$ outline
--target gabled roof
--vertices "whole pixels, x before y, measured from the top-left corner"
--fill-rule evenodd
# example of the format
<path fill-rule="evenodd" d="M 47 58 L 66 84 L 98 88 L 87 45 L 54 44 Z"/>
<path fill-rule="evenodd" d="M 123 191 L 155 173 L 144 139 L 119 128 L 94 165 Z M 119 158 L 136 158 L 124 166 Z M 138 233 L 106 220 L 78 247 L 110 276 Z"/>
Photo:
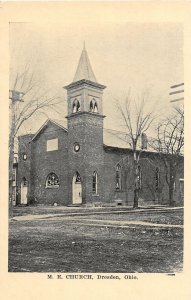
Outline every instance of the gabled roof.
<path fill-rule="evenodd" d="M 120 150 L 126 150 L 131 151 L 132 147 L 131 146 L 131 142 L 129 136 L 129 135 L 124 132 L 117 131 L 117 130 L 103 128 L 103 143 L 105 148 L 111 148 Z M 65 120 L 51 119 L 47 119 L 46 121 L 34 135 L 32 139 L 33 140 L 35 140 L 38 135 L 45 129 L 49 122 L 54 124 L 65 131 L 68 132 L 67 125 Z M 138 144 L 137 150 L 138 152 L 141 148 L 141 142 L 140 140 Z M 156 152 L 154 151 L 148 147 L 148 149 L 143 151 L 150 152 Z"/>
<path fill-rule="evenodd" d="M 104 145 L 120 148 L 126 149 L 129 148 L 129 149 L 131 148 L 130 141 L 128 135 L 122 132 L 122 133 L 115 130 L 108 129 L 104 129 L 103 134 Z"/>
<path fill-rule="evenodd" d="M 63 121 L 59 120 L 47 119 L 46 121 L 40 128 L 36 133 L 32 139 L 33 140 L 35 140 L 38 135 L 45 129 L 49 122 L 54 124 L 62 129 L 67 132 L 69 131 L 63 126 Z"/>
<path fill-rule="evenodd" d="M 108 129 L 104 129 L 103 134 L 104 146 L 107 147 L 111 147 L 123 149 L 127 149 L 131 150 L 132 148 L 132 143 L 130 137 L 127 133 L 118 131 L 116 130 Z M 138 140 L 137 147 L 137 151 L 141 150 L 142 143 L 141 138 L 141 136 Z M 147 149 L 144 149 L 144 152 L 156 152 L 149 146 L 149 142 L 147 145 Z"/>
<path fill-rule="evenodd" d="M 84 47 L 82 51 L 81 55 L 76 72 L 74 77 L 73 82 L 76 82 L 83 79 L 88 80 L 93 82 L 97 82 L 92 68 L 90 62 L 87 52 L 85 48 L 85 44 L 84 43 Z"/>
<path fill-rule="evenodd" d="M 50 119 L 52 122 L 61 127 L 67 131 L 68 131 L 67 128 L 67 121 L 66 120 L 54 119 Z"/>

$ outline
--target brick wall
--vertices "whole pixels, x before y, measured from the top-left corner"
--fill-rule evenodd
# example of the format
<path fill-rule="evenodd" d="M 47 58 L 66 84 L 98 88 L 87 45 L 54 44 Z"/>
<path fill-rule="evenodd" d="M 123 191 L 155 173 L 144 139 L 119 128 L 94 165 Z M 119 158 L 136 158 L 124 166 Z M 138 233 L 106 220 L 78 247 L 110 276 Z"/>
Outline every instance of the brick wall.
<path fill-rule="evenodd" d="M 61 205 L 68 205 L 68 151 L 67 147 L 68 143 L 68 136 L 67 132 L 53 123 L 49 122 L 42 134 L 39 134 L 33 142 L 33 161 L 32 172 L 33 196 L 35 199 L 37 204 L 52 204 L 55 202 Z M 59 178 L 60 183 L 59 187 L 51 188 L 46 186 L 46 181 L 47 177 L 51 172 L 55 173 Z M 47 151 L 47 140 L 53 139 L 58 138 L 58 150 L 52 151 Z"/>
<path fill-rule="evenodd" d="M 88 113 L 82 114 L 80 113 L 68 118 L 68 136 L 69 170 L 69 200 L 72 204 L 72 179 L 76 171 L 79 171 L 82 181 L 82 199 L 83 203 L 94 202 L 103 200 L 104 196 L 103 188 L 104 184 L 103 179 L 103 117 L 94 114 Z M 92 191 L 92 177 L 95 170 L 98 175 L 98 192 L 96 196 Z M 80 144 L 80 151 L 76 153 L 73 147 L 76 142 Z"/>
<path fill-rule="evenodd" d="M 101 202 L 106 205 L 113 205 L 117 200 L 122 200 L 123 204 L 129 205 L 133 205 L 133 199 L 134 183 L 132 165 L 132 150 L 103 146 L 103 118 L 95 114 L 87 113 L 80 113 L 68 118 L 68 123 L 69 133 L 50 121 L 32 142 L 33 135 L 27 135 L 19 137 L 18 175 L 17 180 L 19 196 L 18 203 L 20 203 L 21 183 L 24 177 L 28 183 L 28 204 L 52 204 L 56 202 L 60 205 L 65 205 L 72 204 L 72 180 L 76 170 L 80 173 L 82 181 L 82 203 L 91 203 Z M 159 203 L 164 204 L 168 204 L 168 188 L 165 178 L 165 168 L 157 153 L 143 152 L 139 163 L 141 167 L 142 175 L 142 181 L 140 193 L 140 204 L 155 204 Z M 183 163 L 183 158 L 181 158 L 177 174 L 174 195 L 175 203 L 183 204 L 183 199 L 181 191 L 182 179 L 184 174 Z M 60 183 L 60 187 L 50 188 L 46 187 L 46 178 L 52 171 L 59 177 Z M 120 191 L 116 190 L 116 166 L 118 163 L 122 166 L 121 172 L 122 178 Z M 47 140 L 58 138 L 58 150 L 46 152 Z M 92 188 L 94 170 L 98 175 L 98 190 L 97 194 L 93 193 Z M 157 193 L 155 187 L 155 175 L 156 167 L 158 167 L 160 175 L 159 188 Z M 80 145 L 80 152 L 74 152 L 74 145 L 77 141 Z M 27 154 L 27 160 L 23 159 L 23 154 Z"/>
<path fill-rule="evenodd" d="M 107 203 L 112 203 L 118 200 L 122 200 L 123 204 L 129 205 L 133 205 L 134 195 L 134 177 L 132 165 L 132 158 L 133 158 L 131 150 L 120 149 L 106 146 L 104 149 L 104 173 L 105 201 Z M 153 204 L 169 204 L 169 195 L 168 186 L 166 182 L 165 175 L 165 167 L 158 154 L 149 152 L 143 152 L 140 157 L 139 164 L 141 168 L 141 187 L 139 197 L 140 195 L 140 204 L 146 205 Z M 180 179 L 184 178 L 183 169 L 183 160 L 181 157 L 176 179 L 176 183 L 174 193 L 174 199 L 176 203 L 181 205 L 183 203 L 183 199 L 181 191 L 181 184 Z M 121 172 L 122 178 L 120 191 L 116 190 L 116 166 L 118 163 L 122 166 Z M 159 186 L 156 190 L 156 176 L 155 176 L 157 166 L 159 169 Z"/>

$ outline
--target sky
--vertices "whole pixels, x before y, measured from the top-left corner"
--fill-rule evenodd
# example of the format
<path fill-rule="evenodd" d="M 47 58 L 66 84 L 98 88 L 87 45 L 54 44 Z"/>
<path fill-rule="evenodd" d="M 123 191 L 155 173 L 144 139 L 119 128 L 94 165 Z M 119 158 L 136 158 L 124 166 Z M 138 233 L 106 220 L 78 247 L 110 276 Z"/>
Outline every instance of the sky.
<path fill-rule="evenodd" d="M 29 65 L 35 79 L 45 91 L 46 90 L 52 95 L 59 96 L 61 100 L 58 113 L 50 110 L 46 115 L 42 114 L 36 115 L 27 122 L 20 130 L 20 134 L 25 134 L 30 132 L 35 133 L 46 120 L 47 116 L 54 119 L 64 119 L 67 114 L 66 105 L 66 92 L 62 87 L 72 82 L 82 50 L 84 40 L 86 44 L 86 49 L 96 78 L 99 83 L 108 86 L 104 91 L 103 104 L 103 109 L 106 116 L 104 123 L 104 127 L 118 130 L 122 130 L 122 121 L 119 113 L 116 108 L 116 101 L 124 102 L 129 92 L 136 101 L 140 101 L 143 94 L 147 95 L 146 101 L 147 109 L 150 110 L 154 109 L 159 112 L 161 116 L 167 113 L 172 107 L 169 94 L 171 85 L 184 82 L 183 73 L 183 29 L 181 23 L 139 23 L 117 22 L 88 23 L 86 22 L 77 24 L 67 23 L 63 22 L 55 23 L 10 23 L 10 88 L 12 88 L 16 72 L 21 73 L 26 65 Z"/>

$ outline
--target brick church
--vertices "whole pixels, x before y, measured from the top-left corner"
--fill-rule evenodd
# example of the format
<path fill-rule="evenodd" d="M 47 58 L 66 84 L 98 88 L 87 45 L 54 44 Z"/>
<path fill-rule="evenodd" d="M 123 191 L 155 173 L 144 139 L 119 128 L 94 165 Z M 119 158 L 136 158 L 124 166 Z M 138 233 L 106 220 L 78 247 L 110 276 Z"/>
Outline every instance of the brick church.
<path fill-rule="evenodd" d="M 15 204 L 32 205 L 32 204 L 41 205 L 73 205 L 77 206 L 84 205 L 106 206 L 123 205 L 133 205 L 133 196 L 134 184 L 132 180 L 132 170 L 129 166 L 133 157 L 132 152 L 127 143 L 123 143 L 121 138 L 104 129 L 103 125 L 105 117 L 103 113 L 103 92 L 106 87 L 102 84 L 98 83 L 94 74 L 85 47 L 81 55 L 74 79 L 72 83 L 64 87 L 67 91 L 67 101 L 68 105 L 67 122 L 67 126 L 63 126 L 63 120 L 60 121 L 48 119 L 38 131 L 34 134 L 27 134 L 19 137 L 19 148 L 16 186 L 17 194 Z M 166 203 L 168 199 L 168 191 L 165 179 L 164 169 L 159 160 L 159 154 L 146 150 L 142 154 L 142 158 L 148 158 L 148 160 L 140 160 L 140 204 L 144 204 Z M 181 202 L 183 198 L 183 162 L 180 168 L 174 189 L 174 197 L 177 202 Z"/>

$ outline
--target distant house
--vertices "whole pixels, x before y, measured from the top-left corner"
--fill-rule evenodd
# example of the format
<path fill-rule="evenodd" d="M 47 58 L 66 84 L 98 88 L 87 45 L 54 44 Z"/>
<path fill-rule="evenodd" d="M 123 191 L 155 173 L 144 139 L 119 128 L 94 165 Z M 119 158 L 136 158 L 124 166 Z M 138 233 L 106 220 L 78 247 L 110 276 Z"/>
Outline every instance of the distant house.
<path fill-rule="evenodd" d="M 61 121 L 48 119 L 38 131 L 34 134 L 19 136 L 18 171 L 17 181 L 18 191 L 18 204 L 39 204 L 44 205 L 56 203 L 60 205 L 132 205 L 134 185 L 131 166 L 133 157 L 131 149 L 126 140 L 119 133 L 115 134 L 111 131 L 103 129 L 104 116 L 103 113 L 103 90 L 107 87 L 97 82 L 89 61 L 85 47 L 82 52 L 75 76 L 73 82 L 65 87 L 68 97 L 68 107 L 67 124 L 62 119 Z M 168 192 L 165 177 L 164 167 L 161 162 L 158 153 L 144 150 L 141 157 L 146 158 L 140 161 L 139 170 L 140 200 L 142 204 L 166 203 L 168 199 Z M 181 204 L 183 191 L 182 183 L 183 177 L 183 158 L 180 158 L 181 161 L 174 192 L 176 202 Z"/>

